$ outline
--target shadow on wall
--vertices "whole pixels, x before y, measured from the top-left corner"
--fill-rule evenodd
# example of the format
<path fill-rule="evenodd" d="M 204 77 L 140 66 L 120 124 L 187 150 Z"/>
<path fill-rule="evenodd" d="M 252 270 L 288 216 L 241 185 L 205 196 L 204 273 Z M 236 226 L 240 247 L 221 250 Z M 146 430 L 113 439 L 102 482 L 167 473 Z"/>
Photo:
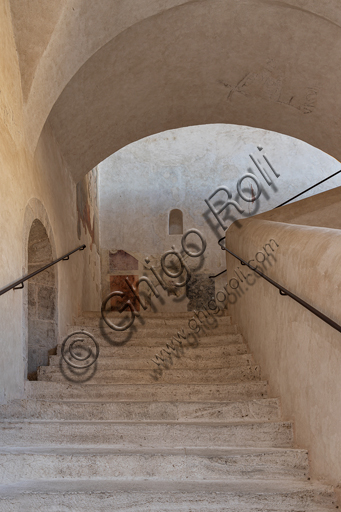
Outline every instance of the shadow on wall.
<path fill-rule="evenodd" d="M 78 217 L 77 229 L 78 239 L 81 240 L 81 224 L 86 232 L 88 232 L 91 239 L 90 247 L 91 251 L 94 243 L 98 249 L 99 247 L 99 229 L 98 212 L 97 189 L 97 181 L 98 177 L 97 168 L 95 168 L 87 174 L 81 181 L 77 183 L 76 190 L 76 197 Z"/>

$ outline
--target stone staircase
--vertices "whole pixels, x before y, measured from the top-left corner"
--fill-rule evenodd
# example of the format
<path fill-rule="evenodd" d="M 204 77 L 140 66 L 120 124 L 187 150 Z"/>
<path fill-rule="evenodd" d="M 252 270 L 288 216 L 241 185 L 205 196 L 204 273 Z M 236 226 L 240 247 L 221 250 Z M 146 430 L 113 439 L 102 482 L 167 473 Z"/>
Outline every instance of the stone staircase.
<path fill-rule="evenodd" d="M 51 512 L 90 511 L 161 512 L 165 511 L 196 512 L 258 512 L 262 511 L 311 512 L 333 510 L 337 507 L 332 489 L 309 480 L 308 452 L 293 447 L 293 425 L 281 420 L 279 399 L 267 397 L 267 383 L 261 380 L 260 369 L 248 352 L 247 346 L 228 316 L 218 316 L 214 325 L 202 322 L 199 336 L 187 336 L 174 350 L 166 349 L 172 355 L 166 359 L 161 351 L 182 328 L 188 333 L 188 321 L 194 313 L 144 317 L 127 341 L 127 333 L 115 333 L 102 325 L 98 314 L 90 313 L 81 317 L 69 331 L 84 330 L 93 334 L 100 346 L 100 354 L 96 363 L 86 370 L 74 370 L 61 359 L 61 344 L 50 358 L 50 366 L 38 369 L 38 381 L 26 383 L 26 399 L 11 401 L 0 408 L 1 430 L 0 455 L 0 511 L 47 511 Z M 159 368 L 152 360 L 160 352 L 165 361 Z"/>

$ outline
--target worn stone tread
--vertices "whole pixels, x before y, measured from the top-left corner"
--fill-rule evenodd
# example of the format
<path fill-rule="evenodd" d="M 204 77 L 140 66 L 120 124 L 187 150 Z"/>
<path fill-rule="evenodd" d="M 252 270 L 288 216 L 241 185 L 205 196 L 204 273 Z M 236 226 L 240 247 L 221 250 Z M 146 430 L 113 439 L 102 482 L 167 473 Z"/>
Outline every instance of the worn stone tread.
<path fill-rule="evenodd" d="M 162 422 L 142 421 L 134 422 L 120 421 L 61 421 L 31 420 L 23 421 L 8 420 L 0 422 L 0 437 L 2 441 L 2 446 L 17 446 L 82 445 L 109 445 L 113 446 L 176 447 L 182 446 L 221 447 L 232 446 L 255 447 L 291 447 L 293 440 L 292 424 L 288 422 L 267 422 L 255 421 L 251 423 L 239 422 L 221 423 L 201 422 Z"/>
<path fill-rule="evenodd" d="M 90 381 L 86 383 L 68 382 L 67 381 L 58 383 L 52 382 L 35 381 L 25 383 L 25 394 L 27 398 L 38 399 L 56 399 L 71 400 L 101 400 L 106 399 L 122 401 L 200 401 L 230 401 L 254 399 L 267 397 L 267 381 L 256 381 L 221 384 L 201 384 L 197 385 L 191 384 L 182 385 L 176 384 L 163 384 L 162 380 L 156 384 L 118 384 L 114 386 L 107 384 L 94 384 Z"/>
<path fill-rule="evenodd" d="M 69 479 L 108 478 L 114 480 L 126 478 L 131 481 L 146 478 L 156 480 L 220 480 L 225 477 L 226 481 L 239 477 L 254 479 L 295 479 L 308 480 L 308 459 L 306 451 L 289 449 L 232 449 L 192 448 L 156 450 L 146 449 L 120 449 L 74 446 L 67 449 L 58 447 L 33 448 L 35 447 L 0 449 L 0 463 L 2 470 L 0 476 L 1 483 L 13 483 L 20 480 L 37 479 L 57 479 L 62 477 Z"/>
<path fill-rule="evenodd" d="M 122 347 L 126 346 L 128 347 L 137 346 L 162 347 L 174 337 L 178 337 L 177 333 L 181 331 L 181 328 L 177 329 L 172 327 L 156 329 L 157 328 L 143 329 L 137 329 L 123 332 L 115 331 L 106 326 L 102 328 L 87 326 L 76 326 L 68 330 L 68 335 L 77 332 L 84 332 L 93 335 L 101 347 L 114 346 Z M 184 328 L 184 335 L 187 339 L 181 338 L 183 343 L 193 347 L 198 346 L 219 346 L 226 345 L 230 343 L 243 343 L 245 338 L 239 333 L 236 325 L 227 325 L 214 329 L 201 331 L 196 335 L 187 328 Z M 58 345 L 61 345 L 66 337 L 60 338 Z"/>
<path fill-rule="evenodd" d="M 240 382 L 256 380 L 261 380 L 260 367 L 257 365 L 245 365 L 227 368 L 209 369 L 190 369 L 160 368 L 162 375 L 154 366 L 149 369 L 132 369 L 118 370 L 106 369 L 98 370 L 89 368 L 89 373 L 92 383 L 103 383 L 128 384 L 132 383 L 143 384 L 152 383 L 162 378 L 162 382 L 172 384 L 185 384 L 190 381 L 193 384 L 200 384 L 204 383 L 217 384 L 231 382 Z M 71 370 L 65 363 L 64 367 L 44 366 L 38 368 L 38 381 L 53 381 L 76 380 L 78 375 L 82 381 L 86 373 L 82 370 Z"/>
<path fill-rule="evenodd" d="M 336 509 L 332 489 L 313 482 L 298 482 L 294 479 L 285 481 L 271 480 L 263 481 L 239 479 L 230 482 L 220 481 L 193 482 L 189 481 L 142 481 L 138 482 L 102 480 L 62 480 L 32 481 L 23 481 L 18 484 L 0 486 L 0 512 L 17 512 L 20 505 L 20 512 L 55 512 L 95 510 L 99 512 L 104 512 L 108 510 L 130 512 L 171 512 L 177 511 L 186 512 L 324 512 Z"/>
<path fill-rule="evenodd" d="M 156 354 L 165 358 L 165 364 L 170 368 L 200 370 L 229 368 L 240 366 L 245 366 L 256 365 L 251 354 L 212 354 L 209 349 L 201 350 L 197 349 L 184 351 L 178 350 L 174 351 L 166 347 L 162 354 L 151 349 L 143 354 L 133 357 L 127 357 L 126 353 L 124 358 L 119 352 L 115 354 L 106 353 L 105 355 L 101 352 L 96 363 L 97 370 L 103 370 L 107 369 L 118 370 L 147 369 L 156 368 L 156 364 L 154 361 L 158 362 L 155 357 Z M 61 355 L 55 355 L 49 357 L 49 366 L 59 367 L 66 364 Z"/>
<path fill-rule="evenodd" d="M 224 422 L 231 421 L 278 420 L 280 414 L 279 403 L 278 399 L 263 399 L 229 402 L 133 402 L 67 401 L 23 400 L 15 400 L 0 408 L 0 418 L 9 419 L 84 420 L 88 419 L 109 420 L 154 420 L 197 421 Z"/>

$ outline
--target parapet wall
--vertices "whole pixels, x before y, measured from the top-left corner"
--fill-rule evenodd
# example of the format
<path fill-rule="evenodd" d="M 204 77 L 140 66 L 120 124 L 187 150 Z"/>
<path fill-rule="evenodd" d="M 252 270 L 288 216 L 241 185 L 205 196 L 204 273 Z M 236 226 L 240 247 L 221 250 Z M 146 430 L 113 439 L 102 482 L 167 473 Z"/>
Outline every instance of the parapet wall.
<path fill-rule="evenodd" d="M 341 364 L 341 334 L 288 296 L 282 296 L 276 288 L 261 278 L 255 279 L 253 272 L 227 253 L 227 282 L 236 277 L 235 270 L 239 267 L 247 278 L 236 290 L 237 300 L 231 300 L 228 309 L 239 326 L 257 362 L 261 365 L 263 377 L 269 381 L 270 397 L 280 397 L 282 403 L 283 419 L 295 421 L 295 441 L 297 446 L 309 450 L 312 476 L 335 486 L 341 482 L 341 410 L 340 406 L 341 388 L 340 372 Z M 262 220 L 250 219 L 241 222 L 242 228 L 232 225 L 226 234 L 226 247 L 247 261 L 253 260 L 250 265 L 256 265 L 255 257 L 259 251 L 271 254 L 266 270 L 259 268 L 274 280 L 341 325 L 340 304 L 341 272 L 341 235 L 340 230 L 287 224 Z M 279 245 L 273 253 L 265 245 L 271 238 Z"/>

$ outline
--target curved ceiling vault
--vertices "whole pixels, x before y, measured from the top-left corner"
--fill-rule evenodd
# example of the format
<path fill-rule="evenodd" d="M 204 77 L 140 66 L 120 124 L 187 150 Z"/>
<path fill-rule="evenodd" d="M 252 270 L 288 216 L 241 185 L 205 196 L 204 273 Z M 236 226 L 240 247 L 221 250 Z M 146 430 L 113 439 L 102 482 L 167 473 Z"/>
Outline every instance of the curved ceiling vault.
<path fill-rule="evenodd" d="M 178 6 L 142 19 L 111 38 L 88 58 L 68 82 L 55 102 L 48 118 L 69 168 L 76 181 L 106 157 L 127 144 L 154 133 L 184 126 L 217 123 L 241 124 L 276 131 L 299 138 L 340 159 L 341 149 L 339 142 L 341 111 L 341 96 L 338 91 L 341 80 L 341 68 L 338 64 L 341 48 L 339 11 L 334 0 L 294 0 L 287 2 L 272 0 L 197 0 L 189 2 L 175 2 Z M 157 5 L 171 5 L 165 0 Z"/>
<path fill-rule="evenodd" d="M 52 107 L 66 85 L 84 63 L 100 48 L 124 30 L 144 19 L 192 0 L 100 0 L 96 2 L 92 0 L 55 0 L 51 1 L 31 0 L 10 0 L 13 24 L 21 76 L 28 142 L 32 150 L 35 149 L 40 133 Z"/>

